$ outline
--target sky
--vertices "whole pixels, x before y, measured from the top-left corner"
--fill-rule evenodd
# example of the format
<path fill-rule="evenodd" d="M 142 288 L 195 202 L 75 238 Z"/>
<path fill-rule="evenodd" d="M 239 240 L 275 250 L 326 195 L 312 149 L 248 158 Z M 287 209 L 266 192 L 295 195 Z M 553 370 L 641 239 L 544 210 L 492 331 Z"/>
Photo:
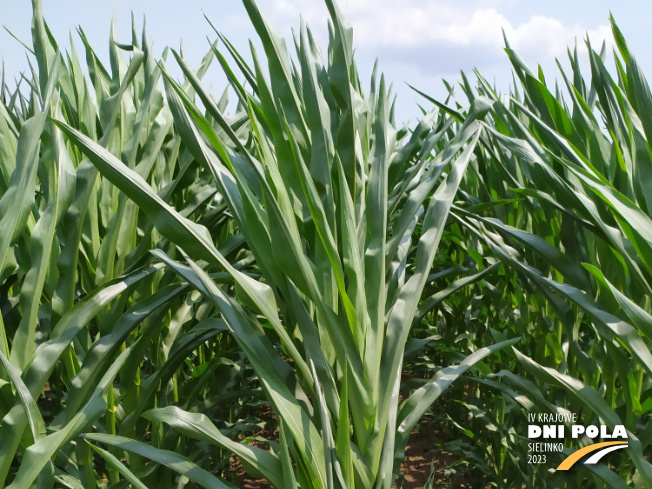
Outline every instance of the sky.
<path fill-rule="evenodd" d="M 652 16 L 652 2 L 638 0 L 616 2 L 612 0 L 575 1 L 549 0 L 543 1 L 521 0 L 339 0 L 339 4 L 353 27 L 356 58 L 363 82 L 367 84 L 375 59 L 398 95 L 397 118 L 401 123 L 419 115 L 418 104 L 430 105 L 407 86 L 406 82 L 441 100 L 446 94 L 442 81 L 459 82 L 461 69 L 471 78 L 475 67 L 503 93 L 507 92 L 512 79 L 510 63 L 504 51 L 503 30 L 512 46 L 531 68 L 541 65 L 549 81 L 557 75 L 556 57 L 566 64 L 566 49 L 577 42 L 581 53 L 586 50 L 584 41 L 587 35 L 595 47 L 606 41 L 609 50 L 613 47 L 609 22 L 610 11 L 614 16 L 644 72 L 652 75 L 652 57 L 648 19 Z M 81 44 L 76 32 L 77 26 L 81 26 L 96 51 L 107 61 L 109 32 L 112 18 L 115 22 L 118 41 L 128 43 L 131 37 L 131 19 L 132 11 L 139 29 L 146 17 L 148 38 L 152 40 L 155 54 L 159 55 L 166 46 L 178 48 L 183 38 L 184 55 L 196 66 L 216 36 L 204 15 L 242 52 L 248 52 L 248 40 L 257 37 L 239 0 L 187 0 L 183 2 L 168 0 L 114 0 L 109 2 L 90 0 L 42 0 L 45 18 L 60 45 L 67 49 L 70 33 L 79 52 Z M 290 39 L 292 28 L 298 28 L 301 17 L 310 25 L 325 53 L 327 36 L 327 12 L 323 0 L 257 0 L 261 8 L 280 34 Z M 31 2 L 24 0 L 0 0 L 0 23 L 25 42 L 30 43 Z M 8 78 L 13 79 L 28 68 L 25 49 L 3 29 L 0 33 L 0 54 Z M 226 82 L 216 69 L 208 73 L 205 82 L 217 94 L 221 94 Z"/>

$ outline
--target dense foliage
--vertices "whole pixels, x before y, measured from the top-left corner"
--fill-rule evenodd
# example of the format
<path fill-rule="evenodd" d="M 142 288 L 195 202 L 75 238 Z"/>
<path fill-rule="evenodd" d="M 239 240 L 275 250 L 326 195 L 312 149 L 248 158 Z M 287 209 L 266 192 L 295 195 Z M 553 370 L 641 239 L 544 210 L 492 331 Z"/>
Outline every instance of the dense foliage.
<path fill-rule="evenodd" d="M 651 440 L 652 235 L 650 178 L 652 166 L 652 93 L 615 23 L 614 35 L 619 52 L 613 77 L 589 44 L 591 77 L 582 75 L 577 52 L 569 52 L 571 68 L 559 78 L 567 90 L 550 89 L 542 73 L 533 74 L 508 46 L 519 85 L 509 97 L 500 97 L 479 73 L 474 87 L 465 78 L 460 88 L 469 102 L 437 101 L 413 128 L 395 125 L 393 96 L 375 72 L 366 91 L 355 66 L 352 31 L 332 0 L 325 0 L 330 14 L 330 43 L 323 54 L 306 25 L 297 31 L 293 56 L 251 0 L 243 0 L 264 49 L 247 60 L 220 34 L 196 70 L 174 50 L 156 60 L 136 28 L 129 45 L 110 40 L 110 67 L 104 66 L 79 29 L 86 60 L 84 69 L 75 50 L 61 54 L 34 0 L 31 55 L 36 65 L 15 89 L 0 80 L 0 480 L 9 488 L 233 487 L 233 454 L 250 477 L 262 477 L 278 488 L 392 488 L 413 430 L 427 414 L 454 439 L 447 448 L 466 462 L 467 479 L 476 487 L 652 487 Z M 582 465 L 568 473 L 553 470 L 566 455 L 593 440 L 576 439 L 546 464 L 528 464 L 528 413 L 577 413 L 582 423 L 627 427 L 630 446 L 595 465 Z M 214 60 L 223 68 L 230 85 L 218 99 L 205 89 L 201 79 Z M 165 68 L 171 57 L 184 76 L 177 82 Z"/>

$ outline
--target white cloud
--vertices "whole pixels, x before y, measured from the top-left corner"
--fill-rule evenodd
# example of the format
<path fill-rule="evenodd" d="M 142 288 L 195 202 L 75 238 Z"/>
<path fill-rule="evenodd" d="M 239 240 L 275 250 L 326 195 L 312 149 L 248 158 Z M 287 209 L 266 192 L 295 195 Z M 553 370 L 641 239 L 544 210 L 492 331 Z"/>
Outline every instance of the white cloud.
<path fill-rule="evenodd" d="M 527 56 L 534 56 L 539 55 L 549 57 L 559 57 L 565 54 L 567 47 L 583 41 L 588 36 L 593 46 L 598 49 L 604 40 L 611 44 L 612 39 L 611 30 L 608 25 L 600 25 L 593 29 L 588 30 L 584 27 L 579 25 L 568 26 L 563 24 L 557 19 L 539 16 L 533 16 L 528 22 L 515 27 L 510 25 L 506 30 L 508 39 L 515 49 L 522 52 Z"/>
<path fill-rule="evenodd" d="M 418 113 L 416 104 L 424 101 L 406 85 L 405 81 L 442 101 L 448 94 L 442 83 L 442 78 L 455 85 L 460 79 L 459 71 L 464 71 L 473 84 L 472 68 L 477 68 L 498 91 L 506 93 L 513 82 L 512 67 L 504 50 L 503 29 L 511 46 L 532 69 L 541 64 L 549 84 L 559 75 L 554 60 L 558 58 L 567 66 L 566 49 L 578 42 L 582 72 L 590 73 L 583 42 L 587 35 L 597 50 L 605 39 L 608 45 L 612 44 L 610 28 L 606 22 L 602 25 L 590 25 L 564 15 L 557 17 L 537 15 L 537 3 L 524 0 L 467 0 L 460 2 L 445 0 L 336 0 L 353 29 L 356 58 L 364 80 L 369 75 L 374 58 L 380 59 L 380 69 L 394 85 L 394 89 L 403 103 L 398 104 L 398 120 L 406 120 Z M 258 0 L 262 9 L 278 32 L 289 38 L 290 29 L 298 27 L 300 16 L 310 25 L 324 54 L 327 41 L 327 21 L 329 17 L 324 0 Z"/>
<path fill-rule="evenodd" d="M 587 33 L 595 46 L 599 46 L 603 40 L 611 40 L 610 28 L 606 24 L 589 28 L 578 23 L 568 24 L 557 18 L 534 15 L 522 23 L 511 22 L 504 12 L 517 0 L 482 0 L 468 1 L 463 4 L 437 0 L 339 0 L 340 4 L 354 31 L 354 43 L 359 52 L 378 55 L 383 61 L 414 63 L 423 58 L 435 58 L 439 60 L 444 72 L 453 69 L 453 63 L 458 62 L 458 68 L 472 66 L 487 67 L 504 57 L 503 29 L 513 48 L 527 61 L 533 63 L 549 61 L 556 57 L 564 57 L 568 46 L 574 44 L 576 40 L 582 43 Z M 326 9 L 322 0 L 274 0 L 273 7 L 265 9 L 279 28 L 297 27 L 298 11 L 312 27 L 325 38 Z"/>

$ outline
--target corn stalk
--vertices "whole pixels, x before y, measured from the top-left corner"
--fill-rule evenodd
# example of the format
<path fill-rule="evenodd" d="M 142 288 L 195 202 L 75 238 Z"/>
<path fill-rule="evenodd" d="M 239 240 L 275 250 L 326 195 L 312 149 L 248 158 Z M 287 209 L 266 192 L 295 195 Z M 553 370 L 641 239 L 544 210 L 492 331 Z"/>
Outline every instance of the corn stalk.
<path fill-rule="evenodd" d="M 158 231 L 187 255 L 182 263 L 157 250 L 155 255 L 203 294 L 219 311 L 253 367 L 279 419 L 281 442 L 276 454 L 226 441 L 207 417 L 171 407 L 147 411 L 147 419 L 165 422 L 180 432 L 234 451 L 278 487 L 353 488 L 391 488 L 411 430 L 439 395 L 465 371 L 493 351 L 514 343 L 515 339 L 479 349 L 457 365 L 443 369 L 402 403 L 398 403 L 404 348 L 459 185 L 472 158 L 481 130 L 479 121 L 489 108 L 484 99 L 477 99 L 459 130 L 447 141 L 452 119 L 442 114 L 428 114 L 410 135 L 393 127 L 392 102 L 383 78 L 373 78 L 369 95 L 363 92 L 353 58 L 351 30 L 332 1 L 326 1 L 331 17 L 331 38 L 326 65 L 308 27 L 303 25 L 296 39 L 297 60 L 290 59 L 284 40 L 273 31 L 253 1 L 246 0 L 245 5 L 264 47 L 268 73 L 254 51 L 253 70 L 226 40 L 224 44 L 250 84 L 248 91 L 230 75 L 232 87 L 247 111 L 249 132 L 238 135 L 180 55 L 174 55 L 207 112 L 205 116 L 181 87 L 165 74 L 167 99 L 181 137 L 197 161 L 211 172 L 253 256 L 262 277 L 257 281 L 230 265 L 204 230 L 166 205 L 143 179 L 116 157 L 64 123 L 56 123 L 107 179 L 131 198 L 153 221 Z M 210 267 L 228 272 L 236 285 L 233 291 L 217 284 L 209 276 Z M 215 50 L 224 67 L 228 67 L 223 54 Z"/>

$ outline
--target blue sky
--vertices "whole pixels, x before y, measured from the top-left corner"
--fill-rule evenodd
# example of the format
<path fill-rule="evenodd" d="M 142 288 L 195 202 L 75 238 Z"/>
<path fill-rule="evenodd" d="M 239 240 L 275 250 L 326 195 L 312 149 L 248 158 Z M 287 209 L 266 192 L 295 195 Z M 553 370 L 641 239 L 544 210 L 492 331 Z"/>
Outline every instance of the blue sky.
<path fill-rule="evenodd" d="M 652 2 L 635 1 L 621 2 L 602 0 L 593 1 L 469 0 L 454 1 L 436 0 L 340 0 L 340 4 L 353 26 L 357 60 L 364 80 L 368 78 L 375 59 L 379 59 L 381 71 L 394 83 L 399 99 L 398 117 L 402 120 L 413 117 L 418 113 L 416 102 L 422 100 L 405 85 L 406 81 L 437 97 L 442 97 L 444 92 L 441 80 L 458 81 L 460 69 L 470 74 L 475 67 L 504 91 L 511 81 L 510 66 L 503 49 L 501 28 L 506 32 L 511 44 L 532 67 L 540 62 L 549 79 L 556 73 L 555 57 L 565 59 L 566 46 L 578 40 L 583 50 L 586 33 L 597 45 L 605 39 L 610 43 L 609 12 L 613 13 L 644 71 L 652 74 L 652 54 L 649 48 L 651 34 L 647 25 L 652 13 Z M 144 14 L 147 20 L 148 37 L 154 41 L 154 50 L 158 55 L 165 46 L 178 47 L 182 38 L 186 56 L 196 64 L 208 48 L 207 38 L 215 39 L 214 33 L 204 18 L 204 13 L 242 51 L 247 51 L 247 40 L 256 37 L 241 2 L 232 0 L 189 0 L 185 1 L 119 0 L 108 2 L 69 0 L 43 0 L 44 15 L 56 38 L 66 47 L 70 31 L 76 44 L 80 44 L 74 29 L 81 26 L 100 55 L 108 54 L 108 35 L 111 19 L 115 19 L 119 42 L 129 42 L 132 11 L 139 27 Z M 298 25 L 300 13 L 313 29 L 324 47 L 326 38 L 326 10 L 322 0 L 259 0 L 259 4 L 280 33 L 287 36 Z M 1 23 L 27 42 L 30 38 L 31 2 L 2 0 Z M 27 68 L 25 49 L 2 29 L 0 33 L 0 56 L 4 61 L 7 75 L 11 78 Z M 215 70 L 207 74 L 207 82 L 216 93 L 221 93 L 225 82 Z"/>

